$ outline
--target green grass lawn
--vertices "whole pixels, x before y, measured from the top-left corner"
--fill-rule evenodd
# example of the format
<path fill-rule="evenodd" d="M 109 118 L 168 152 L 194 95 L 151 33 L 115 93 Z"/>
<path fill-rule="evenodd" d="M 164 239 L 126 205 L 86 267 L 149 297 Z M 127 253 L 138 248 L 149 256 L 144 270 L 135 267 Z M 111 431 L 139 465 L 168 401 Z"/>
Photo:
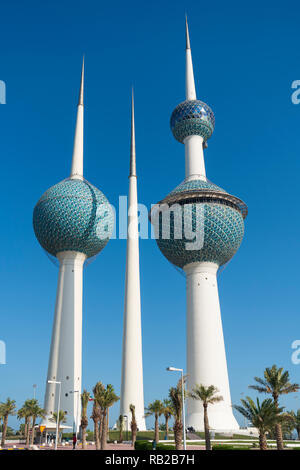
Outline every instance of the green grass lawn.
<path fill-rule="evenodd" d="M 154 438 L 154 430 L 149 430 L 151 431 L 143 431 L 137 432 L 137 440 L 153 440 Z M 109 433 L 109 440 L 112 441 L 117 441 L 119 440 L 119 436 L 120 434 L 118 430 L 110 430 Z M 126 441 L 128 435 L 128 440 L 131 440 L 131 431 L 125 431 L 127 430 L 123 431 L 123 440 Z M 87 440 L 92 441 L 94 440 L 94 435 L 93 431 L 88 431 L 87 436 Z M 160 431 L 159 434 L 159 439 L 163 441 L 165 436 L 165 431 Z M 174 438 L 174 436 L 173 432 L 169 432 L 169 437 L 170 439 Z"/>

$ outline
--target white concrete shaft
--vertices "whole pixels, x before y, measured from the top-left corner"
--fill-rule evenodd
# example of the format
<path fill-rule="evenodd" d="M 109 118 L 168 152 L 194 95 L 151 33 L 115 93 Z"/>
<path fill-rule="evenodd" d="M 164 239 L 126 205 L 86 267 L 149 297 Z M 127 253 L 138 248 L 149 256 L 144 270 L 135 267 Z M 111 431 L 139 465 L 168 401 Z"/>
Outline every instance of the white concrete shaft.
<path fill-rule="evenodd" d="M 84 87 L 84 60 L 83 58 L 79 97 L 77 112 L 77 116 L 75 133 L 73 153 L 71 171 L 70 178 L 75 179 L 73 178 L 83 179 L 83 144 L 84 134 L 83 136 L 84 128 L 84 105 L 83 101 Z"/>
<path fill-rule="evenodd" d="M 193 68 L 191 50 L 192 49 L 188 48 L 186 50 L 186 99 L 189 100 L 196 100 L 196 92 L 195 85 Z"/>
<path fill-rule="evenodd" d="M 80 402 L 82 367 L 82 281 L 83 265 L 86 258 L 84 254 L 72 251 L 67 251 L 56 254 L 60 264 L 52 338 L 49 361 L 44 407 L 47 414 L 43 424 L 47 424 L 53 413 L 57 411 L 58 401 L 59 385 L 53 384 L 48 384 L 48 380 L 52 380 L 61 382 L 61 404 L 60 409 L 67 412 L 67 425 L 75 429 L 75 422 L 77 426 L 77 431 L 80 418 Z"/>
<path fill-rule="evenodd" d="M 239 428 L 232 411 L 225 349 L 216 274 L 219 267 L 213 263 L 201 262 L 185 265 L 187 297 L 187 390 L 191 391 L 196 384 L 202 384 L 206 386 L 213 385 L 219 389 L 219 394 L 223 397 L 223 401 L 209 406 L 208 411 L 210 428 L 217 430 L 233 430 Z M 192 426 L 197 430 L 203 430 L 204 426 L 203 406 L 200 401 L 189 398 L 187 402 L 187 426 Z"/>
<path fill-rule="evenodd" d="M 206 175 L 204 158 L 203 145 L 203 137 L 196 135 L 192 135 L 184 138 L 185 152 L 185 180 L 201 179 L 206 180 Z"/>
<path fill-rule="evenodd" d="M 78 107 L 74 143 L 73 155 L 72 160 L 71 173 L 70 178 L 78 178 L 83 179 L 83 122 L 84 108 L 82 104 L 79 104 Z"/>
<path fill-rule="evenodd" d="M 137 202 L 137 181 L 136 176 L 130 176 L 129 181 L 129 199 L 128 222 L 127 254 L 126 265 L 125 292 L 124 324 L 123 335 L 122 372 L 120 406 L 120 415 L 127 415 L 129 418 L 129 428 L 130 430 L 131 415 L 129 407 L 132 403 L 135 407 L 137 425 L 140 430 L 146 430 L 144 414 L 143 370 L 142 359 L 142 342 L 141 319 L 140 282 L 139 257 L 138 221 Z"/>

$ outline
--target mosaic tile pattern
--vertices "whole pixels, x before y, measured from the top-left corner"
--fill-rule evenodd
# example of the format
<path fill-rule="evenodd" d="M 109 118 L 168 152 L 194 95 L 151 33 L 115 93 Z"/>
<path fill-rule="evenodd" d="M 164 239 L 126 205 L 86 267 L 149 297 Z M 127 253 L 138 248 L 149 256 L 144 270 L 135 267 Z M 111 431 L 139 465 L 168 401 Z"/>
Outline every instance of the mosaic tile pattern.
<path fill-rule="evenodd" d="M 178 105 L 173 112 L 171 116 L 170 125 L 175 139 L 182 143 L 187 136 L 194 135 L 199 135 L 203 137 L 204 141 L 207 141 L 211 136 L 214 130 L 215 122 L 214 114 L 209 106 L 200 100 L 186 100 Z"/>
<path fill-rule="evenodd" d="M 113 229 L 114 219 L 114 215 L 111 207 L 107 199 L 102 192 L 85 180 L 75 179 L 67 179 L 53 186 L 45 192 L 36 205 L 33 214 L 33 225 L 36 237 L 43 248 L 50 254 L 55 256 L 60 252 L 70 250 L 83 253 L 90 257 L 94 256 L 104 248 L 108 241 Z"/>
<path fill-rule="evenodd" d="M 227 193 L 223 189 L 214 184 L 207 180 L 203 180 L 197 179 L 199 180 L 184 181 L 173 190 L 171 191 L 170 195 L 182 192 L 185 192 L 199 190 L 210 190 L 218 192 Z"/>
<path fill-rule="evenodd" d="M 233 208 L 216 202 L 206 202 L 204 203 L 199 200 L 188 205 L 189 217 L 186 218 L 186 227 L 184 223 L 184 212 L 176 215 L 170 214 L 170 223 L 161 216 L 157 221 L 157 244 L 164 256 L 173 264 L 181 268 L 190 263 L 195 262 L 213 262 L 221 266 L 231 259 L 238 249 L 242 241 L 244 233 L 244 222 L 241 213 Z M 191 233 L 183 230 L 189 226 L 190 230 L 197 234 L 202 246 L 197 249 L 187 249 L 187 243 L 193 242 Z M 182 239 L 177 239 L 174 236 L 174 228 L 179 226 L 182 234 Z M 166 233 L 170 233 L 169 238 L 164 239 L 162 232 L 163 227 Z"/>

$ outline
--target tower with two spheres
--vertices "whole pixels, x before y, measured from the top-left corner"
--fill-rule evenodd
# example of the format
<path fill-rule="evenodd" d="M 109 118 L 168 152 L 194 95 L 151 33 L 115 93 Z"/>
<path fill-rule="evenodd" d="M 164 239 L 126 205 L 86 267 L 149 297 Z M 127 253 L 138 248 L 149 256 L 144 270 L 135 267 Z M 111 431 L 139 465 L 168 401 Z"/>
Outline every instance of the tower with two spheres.
<path fill-rule="evenodd" d="M 185 180 L 162 200 L 153 207 L 150 214 L 155 230 L 157 244 L 164 256 L 175 266 L 183 269 L 186 276 L 187 319 L 187 390 L 192 391 L 196 384 L 215 385 L 224 399 L 212 407 L 209 414 L 211 428 L 218 430 L 224 429 L 233 430 L 239 427 L 233 415 L 231 401 L 219 300 L 217 278 L 218 269 L 227 263 L 237 251 L 242 241 L 244 233 L 244 220 L 247 214 L 247 207 L 241 200 L 209 181 L 206 176 L 203 150 L 206 146 L 206 142 L 213 133 L 215 120 L 213 112 L 207 104 L 197 99 L 195 86 L 188 26 L 186 22 L 186 99 L 176 107 L 172 114 L 170 124 L 174 138 L 185 145 Z M 188 399 L 186 424 L 200 431 L 203 427 L 203 407 L 200 401 Z"/>

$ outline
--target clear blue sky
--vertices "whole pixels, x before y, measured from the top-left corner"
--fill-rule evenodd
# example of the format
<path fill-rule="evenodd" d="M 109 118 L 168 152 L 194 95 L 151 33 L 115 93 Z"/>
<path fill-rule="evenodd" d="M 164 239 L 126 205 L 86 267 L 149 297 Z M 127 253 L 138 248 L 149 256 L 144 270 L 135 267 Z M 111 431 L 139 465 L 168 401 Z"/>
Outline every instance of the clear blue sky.
<path fill-rule="evenodd" d="M 136 1 L 42 1 L 8 1 L 1 5 L 0 43 L 1 47 L 0 78 L 7 84 L 7 105 L 0 105 L 1 211 L 1 323 L 0 338 L 7 343 L 7 365 L 0 365 L 0 399 L 15 398 L 19 407 L 32 393 L 32 384 L 37 383 L 37 397 L 43 402 L 58 271 L 37 243 L 32 226 L 32 211 L 38 199 L 47 188 L 66 177 L 70 168 L 82 53 L 86 56 L 85 174 L 115 205 L 128 188 L 131 84 L 135 86 L 137 158 L 139 200 L 149 206 L 159 200 L 184 179 L 184 147 L 175 141 L 169 128 L 169 119 L 173 109 L 184 97 L 184 13 L 188 14 L 198 97 L 211 105 L 216 117 L 216 128 L 205 155 L 208 179 L 247 202 L 249 209 L 244 240 L 237 255 L 218 278 L 233 404 L 237 403 L 255 375 L 262 375 L 263 369 L 275 363 L 288 369 L 293 381 L 300 382 L 300 367 L 291 363 L 291 342 L 300 338 L 299 317 L 299 237 L 300 107 L 291 103 L 291 82 L 300 78 L 299 1 L 204 2 L 172 0 L 144 2 Z M 140 244 L 145 403 L 166 397 L 177 377 L 165 371 L 166 365 L 185 367 L 185 280 L 166 260 L 159 251 L 154 240 L 143 240 Z M 125 258 L 126 240 L 112 240 L 84 274 L 83 386 L 90 390 L 97 380 L 115 385 L 118 393 L 120 388 Z M 290 397 L 282 401 L 289 408 L 300 408 L 300 392 L 297 399 Z M 111 413 L 113 422 L 119 411 L 116 405 Z"/>

